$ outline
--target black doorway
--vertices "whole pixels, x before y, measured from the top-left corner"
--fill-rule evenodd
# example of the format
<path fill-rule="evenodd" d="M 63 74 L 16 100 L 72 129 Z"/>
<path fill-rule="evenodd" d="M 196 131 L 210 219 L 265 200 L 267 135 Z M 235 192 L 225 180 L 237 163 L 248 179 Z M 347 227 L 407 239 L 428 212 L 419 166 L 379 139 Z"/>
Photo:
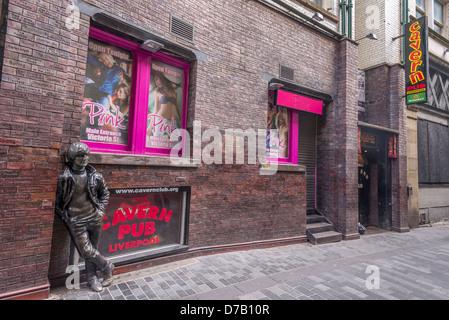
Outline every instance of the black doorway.
<path fill-rule="evenodd" d="M 391 161 L 388 157 L 387 150 L 387 133 L 372 130 L 374 131 L 362 131 L 361 140 L 361 154 L 359 154 L 358 179 L 359 186 L 358 190 L 359 206 L 359 222 L 364 226 L 373 226 L 390 231 L 392 227 L 391 179 Z"/>

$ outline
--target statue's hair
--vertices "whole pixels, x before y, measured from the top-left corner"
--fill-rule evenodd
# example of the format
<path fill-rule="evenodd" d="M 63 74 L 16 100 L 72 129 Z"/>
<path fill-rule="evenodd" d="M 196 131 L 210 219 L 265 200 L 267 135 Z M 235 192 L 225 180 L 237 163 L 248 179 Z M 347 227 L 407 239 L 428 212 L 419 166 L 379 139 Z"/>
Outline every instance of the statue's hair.
<path fill-rule="evenodd" d="M 67 156 L 69 163 L 72 163 L 75 159 L 76 157 L 81 155 L 82 156 L 90 153 L 89 147 L 84 143 L 80 142 L 75 142 L 70 145 L 67 152 Z"/>

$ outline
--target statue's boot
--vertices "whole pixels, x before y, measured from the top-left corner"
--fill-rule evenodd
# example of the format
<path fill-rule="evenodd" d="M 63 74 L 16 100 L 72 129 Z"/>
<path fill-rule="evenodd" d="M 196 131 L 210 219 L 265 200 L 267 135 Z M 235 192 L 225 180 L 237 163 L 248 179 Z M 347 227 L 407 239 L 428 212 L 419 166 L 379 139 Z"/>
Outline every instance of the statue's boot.
<path fill-rule="evenodd" d="M 88 284 L 91 289 L 96 292 L 100 292 L 104 289 L 96 274 L 97 267 L 94 263 L 87 261 L 85 262 L 86 270 L 86 275 Z"/>
<path fill-rule="evenodd" d="M 102 284 L 103 287 L 106 287 L 112 284 L 113 280 L 114 265 L 110 262 L 108 262 L 107 266 L 102 270 L 101 271 L 103 275 L 103 279 Z"/>

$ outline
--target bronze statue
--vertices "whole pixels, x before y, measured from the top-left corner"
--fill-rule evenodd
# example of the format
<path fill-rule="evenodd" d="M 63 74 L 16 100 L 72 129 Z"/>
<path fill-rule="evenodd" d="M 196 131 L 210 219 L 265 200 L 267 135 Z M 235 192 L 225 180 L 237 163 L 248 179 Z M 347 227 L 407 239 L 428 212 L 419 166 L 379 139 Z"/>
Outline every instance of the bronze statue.
<path fill-rule="evenodd" d="M 88 162 L 90 151 L 87 145 L 81 142 L 77 142 L 70 145 L 67 152 L 68 164 L 63 173 L 58 175 L 55 209 L 55 213 L 63 220 L 80 255 L 85 261 L 87 281 L 91 289 L 98 292 L 103 290 L 103 287 L 109 286 L 113 281 L 113 277 L 114 265 L 101 255 L 97 248 L 102 229 L 105 210 L 109 200 L 109 192 L 106 186 L 103 176 L 94 169 Z M 103 274 L 103 280 L 101 283 L 97 276 L 97 269 Z"/>

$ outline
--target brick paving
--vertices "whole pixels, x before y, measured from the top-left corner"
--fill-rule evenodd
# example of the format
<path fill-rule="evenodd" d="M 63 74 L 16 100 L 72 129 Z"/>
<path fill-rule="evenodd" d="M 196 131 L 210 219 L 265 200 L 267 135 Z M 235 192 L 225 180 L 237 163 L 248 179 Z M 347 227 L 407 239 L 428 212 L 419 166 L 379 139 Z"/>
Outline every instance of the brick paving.
<path fill-rule="evenodd" d="M 320 245 L 315 246 L 307 243 L 271 248 L 219 254 L 189 259 L 115 276 L 115 283 L 100 293 L 91 292 L 84 283 L 78 290 L 68 290 L 64 288 L 56 288 L 52 290 L 49 299 L 59 300 L 416 300 L 449 300 L 449 225 L 442 225 L 430 227 L 423 227 L 404 233 L 387 232 L 362 235 L 360 239 Z M 366 271 L 369 266 L 377 268 L 379 276 L 379 289 L 368 285 L 376 283 L 370 277 L 374 273 Z"/>

